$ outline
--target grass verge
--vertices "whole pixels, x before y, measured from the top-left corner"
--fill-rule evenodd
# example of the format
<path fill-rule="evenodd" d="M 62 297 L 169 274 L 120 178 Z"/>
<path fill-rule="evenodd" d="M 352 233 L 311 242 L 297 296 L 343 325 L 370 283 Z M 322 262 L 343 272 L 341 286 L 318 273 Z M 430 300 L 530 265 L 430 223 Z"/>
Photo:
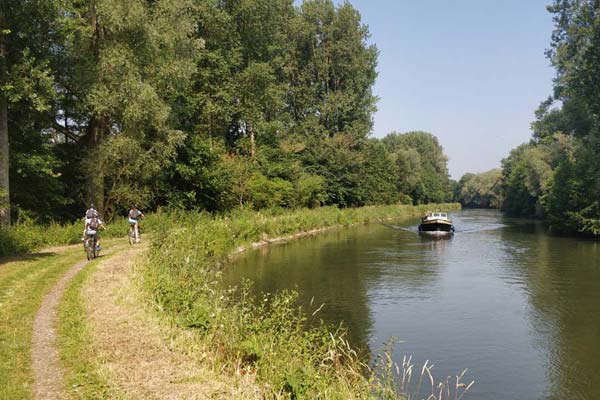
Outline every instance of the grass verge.
<path fill-rule="evenodd" d="M 459 209 L 457 204 L 444 205 L 367 207 L 355 209 L 326 208 L 283 212 L 239 212 L 226 216 L 214 217 L 204 214 L 186 213 L 169 217 L 178 221 L 178 229 L 158 229 L 145 267 L 139 269 L 143 285 L 156 310 L 180 326 L 194 331 L 214 367 L 233 374 L 253 374 L 268 397 L 298 399 L 404 398 L 399 392 L 390 387 L 395 384 L 387 378 L 383 380 L 369 368 L 345 340 L 345 332 L 324 325 L 309 328 L 306 323 L 307 317 L 317 310 L 303 310 L 296 305 L 296 293 L 286 292 L 267 295 L 258 300 L 252 297 L 247 286 L 239 290 L 222 288 L 219 282 L 221 269 L 231 254 L 250 243 L 259 241 L 268 242 L 269 238 L 291 236 L 300 232 L 416 216 L 433 207 L 448 210 Z"/>
<path fill-rule="evenodd" d="M 45 254 L 38 257 L 31 257 L 23 261 L 14 261 L 1 265 L 3 274 L 0 278 L 0 399 L 23 399 L 32 397 L 31 344 L 33 322 L 38 309 L 44 297 L 50 290 L 58 279 L 75 263 L 84 257 L 83 253 L 80 248 L 67 251 L 63 254 Z"/>

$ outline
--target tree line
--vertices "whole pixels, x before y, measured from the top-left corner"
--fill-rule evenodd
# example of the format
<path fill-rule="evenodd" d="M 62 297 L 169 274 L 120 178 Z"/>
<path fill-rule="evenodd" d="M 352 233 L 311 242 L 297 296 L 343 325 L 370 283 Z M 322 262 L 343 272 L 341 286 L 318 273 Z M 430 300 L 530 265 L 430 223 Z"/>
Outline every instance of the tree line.
<path fill-rule="evenodd" d="M 600 235 L 600 2 L 593 0 L 556 0 L 547 8 L 553 15 L 555 26 L 547 56 L 556 71 L 553 94 L 541 104 L 535 114 L 535 120 L 532 124 L 533 135 L 531 141 L 514 148 L 502 162 L 502 170 L 481 174 L 465 175 L 455 187 L 456 198 L 464 204 L 489 205 L 502 209 L 510 215 L 543 217 L 548 219 L 554 231 Z M 482 202 L 470 202 L 478 197 L 487 199 Z"/>
<path fill-rule="evenodd" d="M 346 2 L 337 6 L 330 0 L 308 0 L 296 7 L 293 0 L 34 0 L 0 2 L 0 217 L 6 225 L 11 219 L 66 220 L 76 218 L 90 201 L 109 218 L 137 203 L 150 210 L 161 206 L 219 212 L 238 207 L 314 207 L 322 205 L 355 206 L 378 203 L 419 203 L 448 201 L 452 196 L 445 155 L 435 136 L 424 132 L 392 133 L 380 140 L 371 136 L 377 98 L 373 95 L 378 53 L 357 10 Z"/>

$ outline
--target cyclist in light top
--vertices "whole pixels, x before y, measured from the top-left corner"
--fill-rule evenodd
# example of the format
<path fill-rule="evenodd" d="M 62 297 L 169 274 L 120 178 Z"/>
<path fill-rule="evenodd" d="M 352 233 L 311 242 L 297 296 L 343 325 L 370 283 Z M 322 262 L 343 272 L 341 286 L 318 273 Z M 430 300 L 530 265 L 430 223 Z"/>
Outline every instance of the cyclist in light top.
<path fill-rule="evenodd" d="M 144 218 L 144 214 L 139 210 L 137 205 L 133 205 L 129 212 L 128 216 L 128 220 L 130 225 L 133 225 L 134 229 L 136 243 L 140 241 L 139 234 L 139 222 L 138 222 L 140 218 Z"/>
<path fill-rule="evenodd" d="M 84 226 L 84 230 L 82 236 L 82 241 L 86 240 L 85 239 L 86 233 L 86 228 L 92 218 L 99 218 L 99 214 L 97 210 L 95 210 L 93 202 L 91 205 L 90 203 L 90 207 L 87 211 L 86 209 L 84 220 L 85 221 Z"/>
<path fill-rule="evenodd" d="M 87 221 L 86 220 L 85 234 L 91 236 L 96 235 L 96 246 L 97 250 L 101 250 L 100 243 L 99 230 L 104 228 L 103 222 L 96 216 L 94 216 Z"/>

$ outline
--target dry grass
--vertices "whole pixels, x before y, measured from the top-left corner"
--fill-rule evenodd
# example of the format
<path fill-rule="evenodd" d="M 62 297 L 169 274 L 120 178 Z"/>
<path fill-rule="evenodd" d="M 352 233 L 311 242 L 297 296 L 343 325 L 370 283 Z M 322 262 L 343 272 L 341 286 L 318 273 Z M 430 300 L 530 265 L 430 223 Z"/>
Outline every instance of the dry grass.
<path fill-rule="evenodd" d="M 391 358 L 394 350 L 392 338 L 378 356 L 373 368 L 373 373 L 377 378 L 375 387 L 378 398 L 393 398 L 393 393 L 402 393 L 407 400 L 461 400 L 475 383 L 474 379 L 467 383 L 463 382 L 468 369 L 464 369 L 459 375 L 449 376 L 444 380 L 436 380 L 433 371 L 434 365 L 427 360 L 422 367 L 415 386 L 413 379 L 415 367 L 412 361 L 412 356 L 404 356 L 400 366 Z"/>
<path fill-rule="evenodd" d="M 207 353 L 196 345 L 189 333 L 163 323 L 143 308 L 138 289 L 131 279 L 131 270 L 137 257 L 142 256 L 143 247 L 138 247 L 133 250 L 125 252 L 101 264 L 84 287 L 82 294 L 84 299 L 96 359 L 100 361 L 98 372 L 112 389 L 112 396 L 121 396 L 131 399 L 199 399 L 262 398 L 251 376 L 226 377 L 208 367 L 213 363 L 207 362 Z"/>

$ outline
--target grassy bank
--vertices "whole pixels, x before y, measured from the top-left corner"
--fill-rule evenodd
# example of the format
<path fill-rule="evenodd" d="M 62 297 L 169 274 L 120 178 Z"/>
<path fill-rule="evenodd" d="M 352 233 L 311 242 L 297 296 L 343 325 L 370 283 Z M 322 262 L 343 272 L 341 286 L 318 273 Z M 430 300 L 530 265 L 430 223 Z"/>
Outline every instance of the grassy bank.
<path fill-rule="evenodd" d="M 220 272 L 231 254 L 253 242 L 268 242 L 269 238 L 287 236 L 310 230 L 346 226 L 416 216 L 431 208 L 454 210 L 461 208 L 454 203 L 435 206 L 386 206 L 352 209 L 324 208 L 313 210 L 262 213 L 240 212 L 228 216 L 214 217 L 203 214 L 186 213 L 169 217 L 177 221 L 178 228 L 158 227 L 146 265 L 139 270 L 144 287 L 156 309 L 179 326 L 194 330 L 200 346 L 206 349 L 207 359 L 218 369 L 240 374 L 253 374 L 263 391 L 276 398 L 403 398 L 392 387 L 394 383 L 369 369 L 346 341 L 344 331 L 322 325 L 308 329 L 306 322 L 318 310 L 304 310 L 296 306 L 296 294 L 288 292 L 266 295 L 261 299 L 252 299 L 246 286 L 240 289 L 223 289 L 219 282 Z"/>

